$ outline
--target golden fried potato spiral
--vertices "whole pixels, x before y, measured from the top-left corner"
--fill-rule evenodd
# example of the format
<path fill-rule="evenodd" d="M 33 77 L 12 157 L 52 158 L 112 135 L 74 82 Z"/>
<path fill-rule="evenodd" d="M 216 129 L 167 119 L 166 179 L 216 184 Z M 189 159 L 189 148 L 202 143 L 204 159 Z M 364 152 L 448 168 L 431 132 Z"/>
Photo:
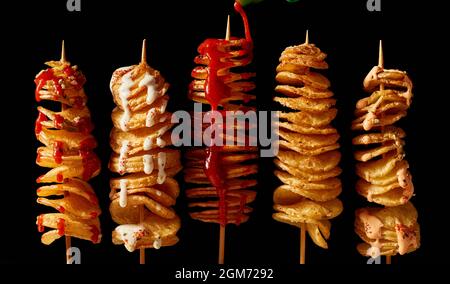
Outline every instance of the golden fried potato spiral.
<path fill-rule="evenodd" d="M 338 165 L 341 157 L 338 144 L 339 134 L 330 124 L 337 114 L 333 94 L 329 89 L 330 83 L 328 79 L 312 69 L 327 69 L 329 65 L 325 62 L 326 54 L 313 44 L 306 44 L 288 47 L 282 52 L 277 70 L 276 80 L 279 84 L 275 89 L 278 95 L 273 99 L 288 110 L 279 112 L 279 141 L 280 149 L 275 161 L 277 169 L 274 174 L 284 183 L 276 189 L 273 196 L 274 208 L 277 212 L 272 215 L 275 220 L 299 227 L 305 223 L 308 232 L 314 243 L 323 248 L 328 248 L 326 240 L 330 237 L 330 230 L 331 224 L 328 220 L 334 218 L 342 212 L 342 204 L 337 197 L 343 189 L 339 177 L 341 170 Z"/>
<path fill-rule="evenodd" d="M 176 234 L 180 226 L 180 220 L 171 207 L 175 204 L 179 191 L 178 183 L 172 178 L 181 170 L 180 156 L 179 151 L 165 147 L 171 145 L 171 114 L 166 111 L 168 99 L 166 92 L 169 86 L 159 72 L 143 62 L 138 65 L 120 68 L 113 73 L 110 86 L 114 101 L 117 106 L 112 113 L 113 127 L 110 137 L 110 144 L 113 151 L 109 164 L 109 169 L 121 176 L 111 179 L 110 184 L 111 189 L 110 196 L 111 201 L 110 212 L 113 220 L 120 225 L 114 230 L 112 235 L 114 244 L 124 244 L 127 250 L 131 251 L 142 248 L 153 248 L 158 249 L 162 246 L 170 246 L 179 242 Z M 144 210 L 142 217 L 139 210 Z"/>
<path fill-rule="evenodd" d="M 365 208 L 356 210 L 355 231 L 364 242 L 357 245 L 357 250 L 362 255 L 375 257 L 379 255 L 395 255 L 398 253 L 401 255 L 414 251 L 420 246 L 420 228 L 417 222 L 417 212 L 412 204 L 409 202 L 403 205 L 393 207 L 377 208 Z"/>
<path fill-rule="evenodd" d="M 352 143 L 360 148 L 354 154 L 357 161 L 356 172 L 359 177 L 356 186 L 357 192 L 371 202 L 385 206 L 389 208 L 369 208 L 361 209 L 356 212 L 355 231 L 366 243 L 358 245 L 358 250 L 362 255 L 372 256 L 376 254 L 386 255 L 405 254 L 418 248 L 420 244 L 420 235 L 416 209 L 409 201 L 414 193 L 414 188 L 408 162 L 404 159 L 405 155 L 403 150 L 405 133 L 402 129 L 392 125 L 404 116 L 412 101 L 412 83 L 405 71 L 389 70 L 375 66 L 366 77 L 364 81 L 365 91 L 372 92 L 370 96 L 357 101 L 355 114 L 357 118 L 352 123 L 352 130 L 364 132 L 353 139 Z"/>
<path fill-rule="evenodd" d="M 39 166 L 52 169 L 37 179 L 37 183 L 54 183 L 50 185 L 41 186 L 37 189 L 38 203 L 47 206 L 52 207 L 61 213 L 44 213 L 37 217 L 37 224 L 39 232 L 43 232 L 45 226 L 54 229 L 43 234 L 41 240 L 45 244 L 49 244 L 64 235 L 92 241 L 94 243 L 99 243 L 101 239 L 99 217 L 101 212 L 95 193 L 87 181 L 100 173 L 100 162 L 93 150 L 97 145 L 95 138 L 90 134 L 93 128 L 90 118 L 90 114 L 86 104 L 87 98 L 83 89 L 85 78 L 78 68 L 65 61 L 52 61 L 45 63 L 51 68 L 41 71 L 36 77 L 36 101 L 47 100 L 62 103 L 62 110 L 58 112 L 47 109 L 43 107 L 38 107 L 39 115 L 36 121 L 35 130 L 36 137 L 44 146 L 38 148 L 36 162 Z"/>
<path fill-rule="evenodd" d="M 373 93 L 368 97 L 357 101 L 355 114 L 357 118 L 352 123 L 352 129 L 360 131 L 374 131 L 369 133 L 365 132 L 354 138 L 352 143 L 363 149 L 355 151 L 355 159 L 359 162 L 356 167 L 357 174 L 360 178 L 357 184 L 358 193 L 366 197 L 368 201 L 387 206 L 396 206 L 407 203 L 412 196 L 414 191 L 411 174 L 408 169 L 409 165 L 404 158 L 405 154 L 403 150 L 405 133 L 402 129 L 393 125 L 396 121 L 405 116 L 411 102 L 412 94 L 412 83 L 406 73 L 396 70 L 384 70 L 376 65 L 364 80 L 365 91 Z M 384 90 L 375 90 L 380 84 L 384 84 Z"/>
<path fill-rule="evenodd" d="M 184 180 L 194 186 L 185 192 L 190 200 L 189 206 L 195 210 L 189 214 L 193 218 L 205 222 L 219 223 L 223 226 L 227 224 L 239 224 L 247 221 L 252 210 L 248 205 L 256 198 L 256 192 L 251 190 L 257 183 L 254 176 L 257 172 L 258 147 L 249 145 L 251 138 L 246 128 L 235 121 L 231 125 L 224 122 L 219 130 L 234 129 L 244 130 L 243 146 L 238 145 L 238 137 L 219 134 L 217 139 L 222 139 L 224 145 L 189 149 L 186 154 L 186 166 L 184 172 Z M 249 110 L 256 110 L 249 103 L 257 98 L 250 93 L 256 85 L 250 80 L 256 73 L 234 71 L 248 66 L 251 62 L 253 55 L 253 46 L 246 17 L 241 10 L 247 38 L 215 39 L 207 39 L 198 48 L 199 54 L 194 61 L 198 65 L 192 72 L 193 80 L 189 88 L 189 98 L 196 102 L 211 106 L 211 111 L 220 111 L 226 121 L 226 111 L 236 111 L 240 110 L 244 113 Z M 201 113 L 203 131 L 210 125 L 202 120 L 207 113 Z"/>

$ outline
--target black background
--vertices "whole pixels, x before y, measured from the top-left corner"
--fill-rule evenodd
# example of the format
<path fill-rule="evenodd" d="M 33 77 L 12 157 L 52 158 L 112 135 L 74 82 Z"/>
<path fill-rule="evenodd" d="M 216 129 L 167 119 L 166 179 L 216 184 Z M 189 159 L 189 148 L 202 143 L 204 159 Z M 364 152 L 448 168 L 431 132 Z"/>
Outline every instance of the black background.
<path fill-rule="evenodd" d="M 98 196 L 102 210 L 101 221 L 103 238 L 101 244 L 93 245 L 89 242 L 73 239 L 72 244 L 82 250 L 82 263 L 138 263 L 138 253 L 128 253 L 123 246 L 116 246 L 111 243 L 111 232 L 116 225 L 109 218 L 109 179 L 111 175 L 107 168 L 110 153 L 109 134 L 111 128 L 110 113 L 114 106 L 109 89 L 110 76 L 116 68 L 139 63 L 142 38 L 148 38 L 148 63 L 160 71 L 170 84 L 170 111 L 188 107 L 187 90 L 197 46 L 207 37 L 224 37 L 227 14 L 231 14 L 231 35 L 243 35 L 241 18 L 233 11 L 233 0 L 153 1 L 82 1 L 82 12 L 66 12 L 66 1 L 38 1 L 3 9 L 4 14 L 14 15 L 10 21 L 4 21 L 5 47 L 10 50 L 2 55 L 5 66 L 13 66 L 7 76 L 9 83 L 4 91 L 17 109 L 8 122 L 23 121 L 20 125 L 9 123 L 11 134 L 27 136 L 20 141 L 32 141 L 23 145 L 9 141 L 17 151 L 7 151 L 6 159 L 14 165 L 14 170 L 8 171 L 8 190 L 18 203 L 7 202 L 9 227 L 22 232 L 19 250 L 5 242 L 2 262 L 64 263 L 64 240 L 60 239 L 50 246 L 42 245 L 35 224 L 36 215 L 52 210 L 35 203 L 36 178 L 44 172 L 35 165 L 37 143 L 34 134 L 34 121 L 37 117 L 33 78 L 44 66 L 45 61 L 59 59 L 61 39 L 65 40 L 68 60 L 81 68 L 87 79 L 85 87 L 99 145 L 97 152 L 102 161 L 103 172 L 91 182 Z M 384 40 L 385 67 L 407 70 L 415 85 L 413 103 L 407 117 L 399 122 L 406 132 L 406 157 L 411 166 L 416 193 L 412 201 L 418 210 L 422 239 L 421 248 L 410 254 L 392 259 L 394 263 L 425 263 L 435 260 L 441 250 L 439 231 L 441 227 L 438 201 L 446 194 L 445 176 L 439 172 L 438 160 L 445 160 L 445 140 L 437 138 L 448 130 L 444 112 L 438 108 L 446 104 L 444 62 L 447 57 L 442 42 L 447 33 L 443 30 L 444 17 L 440 17 L 440 8 L 432 1 L 382 1 L 382 12 L 367 12 L 365 0 L 353 1 L 304 0 L 291 4 L 283 0 L 267 0 L 246 8 L 255 45 L 254 49 L 258 103 L 259 109 L 277 109 L 272 102 L 275 70 L 281 51 L 287 46 L 303 43 L 306 29 L 309 29 L 310 41 L 327 53 L 330 68 L 325 72 L 332 84 L 339 112 L 334 124 L 341 134 L 343 192 L 340 197 L 344 204 L 344 212 L 332 221 L 332 232 L 328 250 L 324 250 L 307 241 L 307 262 L 315 264 L 364 264 L 367 259 L 360 256 L 355 247 L 359 240 L 353 230 L 354 210 L 369 204 L 354 191 L 355 179 L 350 127 L 355 102 L 365 94 L 362 90 L 362 79 L 377 62 L 379 38 Z M 299 259 L 299 229 L 272 220 L 272 192 L 279 183 L 273 175 L 273 166 L 270 158 L 260 159 L 258 193 L 249 222 L 237 227 L 227 226 L 225 262 L 231 264 L 277 264 L 293 266 Z M 178 244 L 172 247 L 147 251 L 147 264 L 214 264 L 217 260 L 219 226 L 191 220 L 187 214 L 186 200 L 182 192 L 175 207 L 182 220 Z M 29 163 L 31 168 L 30 184 L 25 181 L 24 163 Z M 10 216 L 23 213 L 20 222 Z M 32 110 L 25 109 L 25 99 Z M 17 152 L 24 156 L 18 161 Z M 182 191 L 184 184 L 179 174 Z"/>

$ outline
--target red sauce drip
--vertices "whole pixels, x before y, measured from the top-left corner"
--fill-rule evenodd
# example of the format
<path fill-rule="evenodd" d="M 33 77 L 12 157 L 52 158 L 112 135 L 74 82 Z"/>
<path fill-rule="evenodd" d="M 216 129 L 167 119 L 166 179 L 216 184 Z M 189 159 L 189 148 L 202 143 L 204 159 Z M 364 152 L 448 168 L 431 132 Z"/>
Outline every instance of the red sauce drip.
<path fill-rule="evenodd" d="M 76 89 L 78 90 L 81 89 L 86 81 L 85 77 L 84 76 L 81 72 L 75 70 L 70 66 L 66 66 L 63 70 L 64 74 L 68 77 L 73 76 L 74 81 L 78 84 L 72 86 Z M 68 78 L 71 79 L 72 79 L 72 78 Z"/>
<path fill-rule="evenodd" d="M 85 150 L 87 150 L 95 148 L 97 145 L 97 144 L 96 140 L 92 137 L 89 137 L 80 142 L 80 149 Z"/>
<path fill-rule="evenodd" d="M 62 163 L 63 147 L 63 143 L 60 141 L 55 141 L 53 147 L 53 156 L 54 160 L 57 164 L 61 164 Z"/>
<path fill-rule="evenodd" d="M 92 233 L 91 240 L 94 243 L 98 243 L 99 240 L 99 236 L 100 232 L 99 230 L 95 225 L 91 225 L 91 227 L 90 232 Z"/>
<path fill-rule="evenodd" d="M 238 213 L 236 219 L 236 223 L 239 225 L 241 223 L 242 219 L 241 220 L 242 215 L 244 212 L 245 206 L 247 202 L 247 195 L 243 193 L 242 193 L 240 197 L 240 205 Z"/>
<path fill-rule="evenodd" d="M 217 194 L 219 198 L 219 220 L 221 225 L 224 226 L 227 224 L 227 211 L 226 196 L 225 173 L 221 166 L 222 165 L 221 160 L 222 160 L 220 148 L 216 146 L 212 146 L 205 149 L 206 155 L 204 169 L 206 175 L 210 181 L 212 185 L 216 188 Z"/>
<path fill-rule="evenodd" d="M 42 130 L 42 122 L 46 121 L 49 119 L 42 113 L 40 111 L 37 119 L 35 123 L 35 132 L 36 136 L 38 136 Z"/>
<path fill-rule="evenodd" d="M 41 159 L 41 149 L 40 150 L 39 148 L 37 152 L 36 163 L 40 163 Z"/>
<path fill-rule="evenodd" d="M 55 128 L 60 129 L 62 128 L 62 124 L 64 123 L 64 119 L 61 115 L 55 114 L 54 119 L 54 126 Z"/>
<path fill-rule="evenodd" d="M 65 233 L 65 220 L 61 218 L 59 218 L 57 222 L 57 228 L 58 234 L 59 236 L 63 236 Z"/>
<path fill-rule="evenodd" d="M 58 173 L 57 176 L 57 182 L 63 182 L 64 178 L 62 173 Z"/>
<path fill-rule="evenodd" d="M 73 76 L 75 75 L 75 71 L 72 67 L 71 69 L 71 66 L 66 66 L 63 70 L 64 74 L 68 77 Z"/>
<path fill-rule="evenodd" d="M 221 59 L 228 57 L 228 53 L 219 50 L 220 47 L 225 45 L 228 41 L 221 39 L 207 39 L 199 46 L 198 50 L 200 54 L 205 55 L 209 58 L 210 62 L 207 68 L 208 75 L 206 79 L 205 90 L 206 100 L 210 103 L 212 110 L 217 110 L 217 108 L 223 98 L 230 96 L 230 88 L 224 83 L 223 78 L 217 74 L 219 70 L 233 66 L 232 62 L 222 62 Z"/>
<path fill-rule="evenodd" d="M 78 128 L 78 131 L 84 134 L 86 134 L 90 133 L 93 129 L 94 127 L 90 119 L 86 117 L 82 117 L 84 118 L 80 118 L 79 121 L 77 121 L 75 126 Z"/>
<path fill-rule="evenodd" d="M 61 79 L 56 76 L 55 75 L 53 69 L 49 68 L 41 72 L 35 79 L 36 86 L 35 93 L 36 101 L 40 101 L 41 99 L 39 93 L 42 89 L 47 83 L 48 81 L 52 81 L 54 84 L 55 89 L 58 96 L 62 95 L 62 88 L 58 81 Z"/>
<path fill-rule="evenodd" d="M 64 213 L 65 212 L 65 208 L 63 206 L 59 206 L 58 209 L 58 210 L 60 213 Z"/>
<path fill-rule="evenodd" d="M 90 215 L 91 219 L 93 219 L 97 218 L 98 214 L 97 212 L 91 212 Z"/>
<path fill-rule="evenodd" d="M 211 110 L 216 110 L 223 99 L 231 95 L 230 87 L 225 84 L 226 76 L 219 76 L 219 71 L 228 68 L 233 67 L 234 63 L 223 60 L 230 57 L 229 52 L 221 51 L 229 41 L 222 39 L 207 39 L 199 46 L 198 51 L 200 55 L 208 57 L 209 61 L 207 69 L 207 76 L 205 84 L 205 95 L 206 99 L 211 106 Z M 227 222 L 227 212 L 226 196 L 225 173 L 221 166 L 222 165 L 221 148 L 213 145 L 214 146 L 205 149 L 206 155 L 204 167 L 205 173 L 212 185 L 216 188 L 219 199 L 219 220 L 221 225 L 225 226 Z M 234 5 L 235 10 L 240 14 L 244 22 L 246 39 L 241 41 L 243 41 L 241 55 L 250 54 L 252 43 L 247 17 L 241 5 L 236 1 Z M 248 56 L 244 61 L 250 61 L 252 56 Z M 197 69 L 192 72 L 197 72 Z"/>
<path fill-rule="evenodd" d="M 43 216 L 42 214 L 38 216 L 37 220 L 37 224 L 38 232 L 43 232 L 44 230 L 43 222 L 44 214 Z"/>
<path fill-rule="evenodd" d="M 95 148 L 97 144 L 95 139 L 92 137 L 88 137 L 81 142 L 80 145 L 79 155 L 82 157 L 83 169 L 83 180 L 89 180 L 92 176 L 100 167 L 100 162 L 96 155 L 91 151 L 89 150 Z"/>
<path fill-rule="evenodd" d="M 36 179 L 37 184 L 38 183 L 40 183 L 42 179 L 44 176 L 45 175 L 42 175 L 40 176 Z"/>
<path fill-rule="evenodd" d="M 83 150 L 79 150 L 79 154 L 82 158 L 83 168 L 83 174 L 82 179 L 86 181 L 90 179 L 95 172 L 100 168 L 100 162 L 96 155 L 91 151 L 82 149 Z"/>
<path fill-rule="evenodd" d="M 73 103 L 73 107 L 78 108 L 82 108 L 84 106 L 84 102 L 82 97 L 78 96 L 76 98 L 75 96 Z"/>
<path fill-rule="evenodd" d="M 239 13 L 242 19 L 244 24 L 246 40 L 250 42 L 252 42 L 251 34 L 250 32 L 248 20 L 246 13 L 241 4 L 237 1 L 235 1 L 234 6 L 235 10 Z"/>

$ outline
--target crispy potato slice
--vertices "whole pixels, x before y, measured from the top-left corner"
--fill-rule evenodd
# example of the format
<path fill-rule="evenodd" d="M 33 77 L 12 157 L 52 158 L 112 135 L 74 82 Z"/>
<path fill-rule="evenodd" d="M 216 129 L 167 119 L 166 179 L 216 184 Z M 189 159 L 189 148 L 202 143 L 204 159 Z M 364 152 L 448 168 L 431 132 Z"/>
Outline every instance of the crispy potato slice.
<path fill-rule="evenodd" d="M 312 99 L 305 97 L 301 96 L 296 98 L 288 97 L 275 97 L 274 100 L 282 105 L 291 109 L 316 113 L 321 113 L 327 111 L 335 105 L 336 101 L 337 100 L 329 98 L 317 99 Z"/>
<path fill-rule="evenodd" d="M 333 177 L 318 181 L 312 181 L 302 180 L 288 173 L 276 170 L 274 173 L 283 183 L 293 186 L 308 190 L 324 190 L 322 191 L 331 190 L 342 189 L 341 181 L 337 178 Z"/>
<path fill-rule="evenodd" d="M 280 150 L 277 156 L 282 162 L 287 164 L 291 166 L 299 168 L 301 170 L 312 173 L 321 173 L 329 171 L 335 168 L 338 164 L 341 158 L 341 155 L 339 151 L 332 151 L 322 154 L 314 156 L 310 156 L 302 155 L 294 151 L 288 151 Z"/>
<path fill-rule="evenodd" d="M 281 94 L 285 95 L 289 97 L 299 97 L 301 96 L 312 99 L 324 99 L 329 98 L 333 96 L 333 92 L 329 91 L 330 90 L 317 89 L 310 86 L 297 87 L 288 85 L 277 85 L 275 89 L 275 91 Z"/>
<path fill-rule="evenodd" d="M 324 76 L 318 73 L 314 72 L 309 72 L 303 75 L 297 74 L 290 72 L 283 71 L 276 74 L 276 81 L 283 84 L 291 85 L 301 87 L 306 85 L 318 89 L 327 89 L 330 87 L 330 83 L 328 79 Z"/>
<path fill-rule="evenodd" d="M 381 143 L 391 141 L 395 141 L 403 139 L 406 135 L 404 131 L 401 128 L 393 126 L 387 126 L 379 133 L 366 133 L 353 138 L 352 143 L 354 145 L 366 145 L 370 144 Z"/>

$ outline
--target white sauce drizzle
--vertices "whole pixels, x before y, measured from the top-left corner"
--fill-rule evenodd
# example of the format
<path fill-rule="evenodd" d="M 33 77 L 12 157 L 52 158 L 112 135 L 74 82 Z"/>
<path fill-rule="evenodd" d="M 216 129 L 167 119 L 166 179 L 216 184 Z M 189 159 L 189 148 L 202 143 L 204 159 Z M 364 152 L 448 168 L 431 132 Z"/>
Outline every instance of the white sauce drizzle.
<path fill-rule="evenodd" d="M 147 136 L 149 137 L 146 137 L 144 141 L 143 148 L 145 150 L 150 150 L 152 145 L 152 136 Z"/>
<path fill-rule="evenodd" d="M 140 81 L 138 86 L 140 87 L 144 86 L 147 88 L 147 92 L 146 103 L 149 105 L 153 103 L 156 99 L 155 80 L 156 79 L 147 72 L 144 76 L 144 78 Z"/>
<path fill-rule="evenodd" d="M 131 72 L 128 72 L 122 77 L 120 86 L 118 90 L 119 91 L 119 95 L 124 112 L 121 118 L 120 123 L 122 130 L 126 131 L 128 129 L 127 125 L 130 119 L 130 110 L 128 104 L 128 97 L 130 96 L 131 90 L 130 90 L 134 83 L 134 82 L 131 78 Z"/>
<path fill-rule="evenodd" d="M 152 173 L 153 169 L 154 169 L 154 165 L 152 156 L 148 154 L 144 155 L 143 157 L 144 171 L 147 175 Z"/>
<path fill-rule="evenodd" d="M 121 181 L 120 179 L 120 186 L 119 203 L 120 207 L 124 208 L 125 207 L 127 206 L 127 187 L 126 180 L 122 179 Z"/>
<path fill-rule="evenodd" d="M 128 154 L 129 148 L 129 141 L 125 140 L 123 142 L 122 140 L 122 145 L 120 150 L 119 159 L 119 173 L 122 174 L 125 172 L 125 162 Z"/>
<path fill-rule="evenodd" d="M 158 137 L 156 142 L 157 146 L 161 148 L 166 146 L 166 143 L 162 138 Z"/>
<path fill-rule="evenodd" d="M 166 154 L 165 152 L 162 152 L 158 153 L 158 174 L 157 183 L 160 184 L 164 183 L 164 182 L 166 178 L 165 166 L 166 164 Z"/>
<path fill-rule="evenodd" d="M 146 235 L 146 231 L 143 225 L 137 224 L 124 224 L 117 227 L 116 227 L 115 231 L 119 234 L 119 238 L 123 241 L 126 248 L 129 252 L 133 252 L 135 250 L 137 241 Z"/>

